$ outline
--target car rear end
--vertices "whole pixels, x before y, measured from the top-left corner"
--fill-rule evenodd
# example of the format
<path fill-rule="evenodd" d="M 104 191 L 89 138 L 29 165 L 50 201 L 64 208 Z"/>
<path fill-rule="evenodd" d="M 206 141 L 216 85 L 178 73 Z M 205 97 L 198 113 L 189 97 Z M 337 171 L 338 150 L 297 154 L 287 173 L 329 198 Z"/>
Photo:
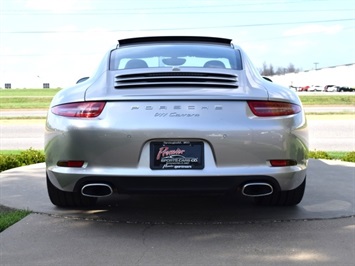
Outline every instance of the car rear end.
<path fill-rule="evenodd" d="M 307 163 L 307 129 L 305 117 L 300 101 L 294 93 L 262 79 L 255 70 L 241 49 L 236 49 L 226 42 L 208 42 L 186 43 L 185 39 L 172 48 L 170 43 L 154 44 L 150 43 L 136 49 L 137 43 L 127 43 L 110 54 L 108 67 L 86 87 L 83 100 L 72 101 L 69 90 L 63 92 L 54 99 L 51 110 L 48 114 L 46 140 L 46 159 L 48 179 L 57 189 L 70 193 L 80 193 L 90 197 L 106 196 L 115 191 L 119 193 L 168 192 L 194 191 L 203 192 L 233 192 L 264 199 L 271 203 L 276 200 L 271 195 L 279 195 L 284 191 L 295 191 L 305 183 Z M 148 68 L 123 68 L 133 58 L 148 62 Z M 213 67 L 204 67 L 205 63 L 217 60 L 223 62 L 225 68 Z M 283 205 L 297 204 L 302 198 L 298 193 L 296 200 L 283 201 Z M 156 59 L 157 47 L 162 55 Z M 60 100 L 66 97 L 71 99 L 66 102 Z M 176 54 L 164 54 L 175 50 Z"/>

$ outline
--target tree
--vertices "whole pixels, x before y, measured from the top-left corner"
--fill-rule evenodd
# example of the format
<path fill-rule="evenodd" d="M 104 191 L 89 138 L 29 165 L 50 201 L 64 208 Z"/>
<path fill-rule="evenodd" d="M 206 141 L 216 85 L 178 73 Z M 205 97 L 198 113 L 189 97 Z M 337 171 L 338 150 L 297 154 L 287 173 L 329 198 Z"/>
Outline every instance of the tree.
<path fill-rule="evenodd" d="M 263 64 L 263 67 L 260 72 L 262 74 L 260 75 L 267 76 L 271 76 L 275 74 L 274 72 L 274 68 L 272 64 L 271 63 L 268 67 L 265 61 Z"/>
<path fill-rule="evenodd" d="M 287 73 L 295 73 L 296 71 L 296 70 L 293 64 L 291 63 L 289 63 L 289 65 L 287 69 Z"/>
<path fill-rule="evenodd" d="M 295 68 L 294 64 L 290 63 L 289 64 L 287 67 L 277 67 L 276 72 L 274 69 L 273 65 L 271 64 L 268 66 L 266 62 L 264 62 L 262 67 L 263 68 L 259 70 L 261 75 L 263 76 L 282 75 L 286 74 L 287 73 L 297 73 L 301 71 L 299 68 Z"/>

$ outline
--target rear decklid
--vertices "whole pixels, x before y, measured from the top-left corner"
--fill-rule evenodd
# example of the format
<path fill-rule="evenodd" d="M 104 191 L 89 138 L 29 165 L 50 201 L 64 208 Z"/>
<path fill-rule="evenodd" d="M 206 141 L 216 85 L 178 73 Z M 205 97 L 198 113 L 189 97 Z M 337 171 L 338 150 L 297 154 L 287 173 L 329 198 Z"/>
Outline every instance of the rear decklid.
<path fill-rule="evenodd" d="M 251 83 L 246 77 L 243 71 L 220 69 L 207 70 L 195 69 L 184 69 L 174 68 L 170 69 L 162 68 L 163 69 L 127 70 L 108 71 L 102 75 L 86 90 L 85 101 L 102 100 L 185 100 L 218 100 L 247 99 L 264 100 L 268 98 L 268 94 L 261 82 L 254 81 Z"/>

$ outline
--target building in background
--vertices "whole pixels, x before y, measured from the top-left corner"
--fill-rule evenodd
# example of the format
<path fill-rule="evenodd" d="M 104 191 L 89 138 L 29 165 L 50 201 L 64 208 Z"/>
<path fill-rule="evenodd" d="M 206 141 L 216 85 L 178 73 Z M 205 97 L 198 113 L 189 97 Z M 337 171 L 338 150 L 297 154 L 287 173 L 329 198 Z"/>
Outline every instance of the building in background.
<path fill-rule="evenodd" d="M 42 77 L 38 75 L 29 75 L 29 74 L 14 76 L 10 75 L 6 75 L 6 72 L 4 76 L 0 76 L 0 89 L 27 89 L 34 88 L 38 89 L 39 88 L 47 89 L 52 88 L 62 88 L 61 83 L 56 80 L 49 77 Z"/>

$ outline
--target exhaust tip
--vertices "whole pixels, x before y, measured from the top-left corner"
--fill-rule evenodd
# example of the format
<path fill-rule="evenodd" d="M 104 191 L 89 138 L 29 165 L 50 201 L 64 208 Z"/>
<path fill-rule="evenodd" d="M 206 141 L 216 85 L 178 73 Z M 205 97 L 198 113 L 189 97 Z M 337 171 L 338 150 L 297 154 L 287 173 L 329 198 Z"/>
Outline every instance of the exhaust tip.
<path fill-rule="evenodd" d="M 94 183 L 92 184 L 88 184 L 82 187 L 81 192 L 81 193 L 83 196 L 92 197 L 105 197 L 110 196 L 113 192 L 112 188 L 109 185 L 101 183 Z"/>
<path fill-rule="evenodd" d="M 242 193 L 244 196 L 253 197 L 258 197 L 270 195 L 273 193 L 273 188 L 270 184 L 266 183 L 247 183 L 249 184 L 245 184 L 242 189 Z"/>

